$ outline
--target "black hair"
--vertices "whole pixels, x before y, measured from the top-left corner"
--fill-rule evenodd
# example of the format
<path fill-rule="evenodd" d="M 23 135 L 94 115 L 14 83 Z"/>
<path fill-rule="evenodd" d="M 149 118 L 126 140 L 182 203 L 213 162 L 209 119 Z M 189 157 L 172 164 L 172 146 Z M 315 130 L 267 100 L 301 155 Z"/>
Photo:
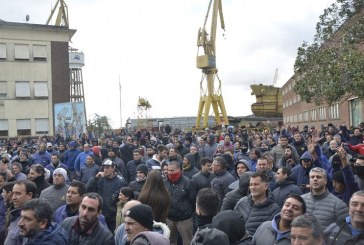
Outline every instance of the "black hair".
<path fill-rule="evenodd" d="M 72 187 L 77 187 L 79 195 L 82 196 L 86 194 L 86 185 L 82 182 L 75 180 L 73 180 L 70 184 L 69 186 Z"/>
<path fill-rule="evenodd" d="M 199 209 L 203 216 L 213 217 L 214 216 L 218 213 L 219 209 L 219 199 L 217 193 L 210 188 L 204 188 L 200 190 L 199 190 L 196 197 L 196 204 L 198 209 Z"/>
<path fill-rule="evenodd" d="M 38 199 L 33 199 L 26 202 L 22 208 L 22 210 L 33 210 L 34 212 L 34 216 L 38 222 L 45 220 L 47 220 L 47 226 L 51 223 L 53 214 L 53 210 L 50 204 L 47 200 L 40 198 L 36 198 Z"/>
<path fill-rule="evenodd" d="M 86 193 L 84 199 L 85 197 L 98 200 L 99 203 L 98 207 L 98 211 L 102 210 L 103 204 L 103 200 L 101 196 L 97 193 L 93 192 L 89 193 Z"/>

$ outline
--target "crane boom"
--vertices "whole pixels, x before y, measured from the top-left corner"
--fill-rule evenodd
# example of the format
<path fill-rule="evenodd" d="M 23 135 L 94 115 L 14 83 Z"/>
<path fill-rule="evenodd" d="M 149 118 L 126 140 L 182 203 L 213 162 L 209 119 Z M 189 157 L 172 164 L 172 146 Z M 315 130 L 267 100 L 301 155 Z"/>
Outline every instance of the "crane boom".
<path fill-rule="evenodd" d="M 212 105 L 215 116 L 215 121 L 217 125 L 228 125 L 228 121 L 224 103 L 221 90 L 221 82 L 217 74 L 216 61 L 216 46 L 215 48 L 216 38 L 217 20 L 219 16 L 220 18 L 221 29 L 225 30 L 225 26 L 222 9 L 222 4 L 221 0 L 210 0 L 205 18 L 203 27 L 199 29 L 197 42 L 198 50 L 196 61 L 197 68 L 202 69 L 202 78 L 200 84 L 200 99 L 196 124 L 196 128 L 199 128 L 201 119 L 203 118 L 203 127 L 207 127 L 210 107 Z M 212 6 L 210 37 L 206 30 L 206 26 L 210 12 Z M 203 54 L 199 56 L 199 49 L 203 48 Z M 215 90 L 215 81 L 217 83 L 217 87 Z M 206 85 L 204 85 L 204 81 L 206 81 Z"/>
<path fill-rule="evenodd" d="M 69 27 L 68 12 L 68 8 L 64 0 L 57 0 L 57 1 L 53 9 L 52 10 L 50 15 L 46 23 L 48 26 L 58 6 L 58 4 L 60 4 L 57 17 L 56 18 L 55 25 L 57 26 L 61 26 L 62 24 L 62 20 L 65 27 Z"/>

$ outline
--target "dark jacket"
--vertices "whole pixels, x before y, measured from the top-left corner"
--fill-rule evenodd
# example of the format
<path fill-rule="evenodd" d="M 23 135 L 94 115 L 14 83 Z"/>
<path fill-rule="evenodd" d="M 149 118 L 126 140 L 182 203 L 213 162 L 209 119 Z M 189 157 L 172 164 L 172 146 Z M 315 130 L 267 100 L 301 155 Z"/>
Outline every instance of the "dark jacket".
<path fill-rule="evenodd" d="M 127 163 L 126 172 L 126 173 L 125 177 L 127 182 L 130 183 L 130 182 L 135 180 L 136 176 L 136 168 L 140 165 L 145 165 L 145 162 L 143 160 L 135 161 L 137 160 L 132 160 Z"/>
<path fill-rule="evenodd" d="M 350 166 L 347 166 L 341 169 L 344 179 L 345 185 L 345 189 L 342 193 L 338 193 L 334 191 L 333 194 L 337 197 L 342 200 L 348 205 L 349 205 L 350 197 L 351 199 L 352 194 L 359 190 L 358 183 L 355 181 L 353 172 L 352 171 Z"/>
<path fill-rule="evenodd" d="M 238 201 L 234 209 L 240 213 L 244 218 L 246 230 L 249 234 L 253 235 L 260 224 L 261 225 L 262 221 L 272 220 L 275 214 L 276 214 L 280 211 L 280 207 L 275 203 L 273 198 L 269 193 L 267 199 L 263 203 L 255 204 L 252 199 L 251 195 L 244 197 Z"/>
<path fill-rule="evenodd" d="M 41 232 L 37 234 L 31 239 L 25 239 L 25 243 L 22 244 L 27 245 L 50 245 L 48 244 L 57 245 L 68 245 L 69 237 L 65 229 L 62 228 L 59 224 L 55 223 L 51 223 L 48 228 Z"/>
<path fill-rule="evenodd" d="M 45 180 L 44 176 L 38 176 L 33 182 L 36 184 L 37 188 L 36 197 L 39 197 L 42 191 L 50 186 L 52 186 Z"/>
<path fill-rule="evenodd" d="M 120 148 L 120 150 L 121 158 L 124 163 L 128 163 L 128 162 L 133 160 L 133 151 L 138 148 L 132 144 L 126 144 Z"/>
<path fill-rule="evenodd" d="M 54 222 L 58 223 L 59 224 L 64 220 L 69 217 L 78 216 L 79 214 L 79 210 L 73 213 L 70 213 L 70 211 L 68 208 L 67 204 L 65 204 L 57 209 L 54 214 Z M 99 217 L 99 221 L 104 225 L 107 226 L 105 219 L 105 217 L 101 214 Z"/>
<path fill-rule="evenodd" d="M 87 192 L 94 192 L 99 193 L 103 200 L 102 212 L 106 219 L 110 217 L 116 217 L 116 210 L 117 212 L 116 203 L 117 203 L 120 189 L 127 186 L 126 181 L 120 176 L 116 175 L 110 179 L 105 177 L 99 178 L 94 177 L 88 181 L 87 186 Z"/>
<path fill-rule="evenodd" d="M 100 169 L 99 166 L 94 163 L 90 166 L 87 164 L 85 164 L 82 168 L 81 166 L 80 174 L 79 179 L 80 177 L 80 181 L 86 184 L 91 178 L 95 177 L 97 173 L 98 173 Z"/>
<path fill-rule="evenodd" d="M 74 163 L 77 157 L 81 152 L 79 149 L 68 149 L 65 154 L 64 157 L 64 162 L 67 166 L 70 171 L 74 171 Z"/>
<path fill-rule="evenodd" d="M 189 178 L 182 175 L 180 179 L 176 183 L 172 183 L 170 180 L 166 179 L 164 181 L 165 186 L 170 194 L 171 200 L 171 205 L 170 210 L 168 216 L 169 219 L 175 221 L 180 221 L 185 220 L 191 217 L 194 211 L 195 200 L 196 194 L 194 185 Z"/>
<path fill-rule="evenodd" d="M 189 163 L 189 165 L 185 167 L 183 167 L 183 172 L 184 176 L 188 177 L 189 179 L 193 178 L 191 177 L 197 173 L 198 173 L 198 169 L 195 166 L 195 160 L 193 155 L 189 153 L 185 155 L 184 158 L 187 158 Z"/>
<path fill-rule="evenodd" d="M 234 177 L 227 171 L 225 169 L 224 171 L 217 173 L 216 172 L 216 177 L 212 180 L 211 184 L 211 188 L 216 192 L 219 198 L 219 208 L 221 208 L 223 200 L 226 194 L 230 191 L 229 186 L 229 185 L 235 181 Z"/>
<path fill-rule="evenodd" d="M 101 224 L 100 224 L 98 220 L 96 221 L 97 223 L 91 234 L 86 233 L 82 233 L 78 230 L 76 229 L 77 225 L 74 224 L 79 221 L 78 220 L 79 216 L 73 216 L 75 217 L 70 217 L 64 220 L 61 224 L 61 225 L 67 232 L 69 236 L 69 241 L 68 245 L 114 245 L 115 243 L 113 234 L 109 231 L 107 227 Z"/>
<path fill-rule="evenodd" d="M 352 245 L 356 244 L 359 245 L 363 245 L 364 243 L 364 235 L 363 233 L 358 235 L 353 236 L 352 234 L 352 230 L 350 226 L 350 216 L 349 216 L 344 220 L 342 220 L 336 223 L 334 223 L 327 227 L 324 232 L 324 236 L 325 244 L 328 245 L 344 245 L 342 244 Z"/>
<path fill-rule="evenodd" d="M 193 175 L 191 179 L 194 184 L 196 189 L 196 194 L 200 189 L 205 188 L 211 188 L 211 181 L 215 178 L 215 174 L 211 173 L 212 172 L 204 173 L 200 171 L 199 172 L 194 175 Z"/>
<path fill-rule="evenodd" d="M 280 182 L 275 182 L 275 188 L 272 193 L 274 200 L 278 205 L 278 206 L 283 207 L 284 202 L 286 198 L 289 194 L 294 194 L 301 195 L 303 194 L 301 189 L 300 187 L 296 185 L 296 182 L 294 178 L 295 177 L 289 176 L 284 181 Z"/>
<path fill-rule="evenodd" d="M 235 190 L 233 190 L 227 193 L 224 198 L 222 204 L 220 211 L 229 210 L 234 210 L 234 208 L 237 202 L 243 197 L 248 195 L 249 183 L 250 178 L 250 174 L 244 173 L 240 176 L 239 181 L 239 188 Z"/>
<path fill-rule="evenodd" d="M 307 144 L 306 146 L 305 141 L 302 136 L 301 139 L 302 140 L 298 142 L 294 140 L 293 141 L 290 145 L 294 147 L 295 148 L 297 152 L 299 157 L 302 156 L 303 153 L 307 151 Z"/>

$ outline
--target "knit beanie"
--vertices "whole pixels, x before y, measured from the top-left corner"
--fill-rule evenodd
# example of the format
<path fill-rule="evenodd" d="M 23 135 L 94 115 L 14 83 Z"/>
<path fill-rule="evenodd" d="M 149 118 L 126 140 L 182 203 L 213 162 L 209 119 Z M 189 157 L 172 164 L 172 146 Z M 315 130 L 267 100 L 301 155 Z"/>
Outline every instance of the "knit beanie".
<path fill-rule="evenodd" d="M 135 206 L 126 211 L 125 216 L 125 217 L 129 217 L 133 219 L 139 223 L 141 225 L 149 230 L 152 230 L 153 228 L 153 216 L 152 209 L 150 206 L 143 204 L 139 204 Z"/>
<path fill-rule="evenodd" d="M 345 185 L 345 182 L 343 174 L 341 170 L 334 172 L 332 179 L 344 185 Z"/>
<path fill-rule="evenodd" d="M 136 171 L 139 171 L 142 172 L 146 177 L 148 173 L 148 167 L 144 164 L 139 164 L 136 169 Z"/>
<path fill-rule="evenodd" d="M 53 177 L 55 174 L 62 174 L 62 175 L 66 181 L 67 179 L 67 173 L 65 169 L 61 168 L 56 168 L 53 173 Z"/>

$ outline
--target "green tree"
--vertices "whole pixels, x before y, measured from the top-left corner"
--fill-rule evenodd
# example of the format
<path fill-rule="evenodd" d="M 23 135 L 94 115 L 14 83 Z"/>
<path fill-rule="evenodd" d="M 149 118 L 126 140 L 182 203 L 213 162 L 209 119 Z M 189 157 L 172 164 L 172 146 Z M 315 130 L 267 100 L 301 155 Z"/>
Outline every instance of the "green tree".
<path fill-rule="evenodd" d="M 362 0 L 336 0 L 338 1 L 325 10 L 323 14 L 319 17 L 319 21 L 316 26 L 316 33 L 312 45 L 305 42 L 298 49 L 296 60 L 294 66 L 294 70 L 296 75 L 295 82 L 294 91 L 301 96 L 302 100 L 308 103 L 314 103 L 318 105 L 326 102 L 330 104 L 339 100 L 346 95 L 350 96 L 355 95 L 364 100 L 364 55 L 363 51 L 364 43 L 364 4 Z"/>
<path fill-rule="evenodd" d="M 94 114 L 93 118 L 88 120 L 88 124 L 87 127 L 88 132 L 93 132 L 97 138 L 98 137 L 100 136 L 104 133 L 106 133 L 113 129 L 112 128 L 110 124 L 110 118 L 109 118 L 106 116 L 101 116 L 97 114 Z"/>

